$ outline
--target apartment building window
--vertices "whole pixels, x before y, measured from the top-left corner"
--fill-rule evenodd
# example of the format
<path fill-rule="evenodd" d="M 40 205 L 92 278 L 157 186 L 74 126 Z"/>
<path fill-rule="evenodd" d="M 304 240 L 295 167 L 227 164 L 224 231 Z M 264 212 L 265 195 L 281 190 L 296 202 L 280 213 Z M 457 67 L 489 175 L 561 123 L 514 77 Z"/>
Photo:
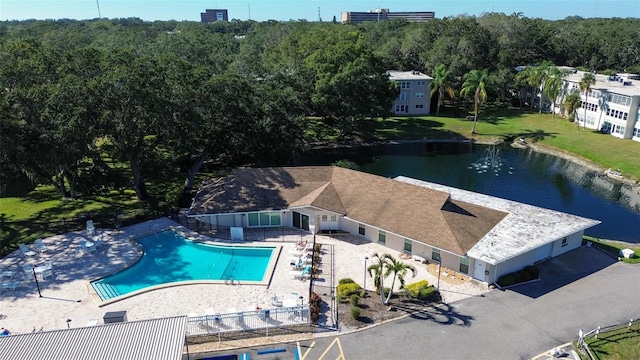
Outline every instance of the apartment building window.
<path fill-rule="evenodd" d="M 407 113 L 409 108 L 409 106 L 407 105 L 396 105 L 395 110 L 396 113 Z"/>
<path fill-rule="evenodd" d="M 623 95 L 617 94 L 611 94 L 611 97 L 610 102 L 626 106 L 629 106 L 631 103 L 631 97 Z"/>
<path fill-rule="evenodd" d="M 416 93 L 416 98 L 423 98 L 425 97 L 425 93 L 423 93 L 419 92 L 421 93 Z"/>
<path fill-rule="evenodd" d="M 598 98 L 601 96 L 601 92 L 598 90 L 590 90 L 589 97 L 593 97 Z"/>
<path fill-rule="evenodd" d="M 412 251 L 412 240 L 404 238 L 404 244 L 403 248 L 404 252 L 411 253 Z"/>
<path fill-rule="evenodd" d="M 462 257 L 464 258 L 460 258 L 460 261 L 459 270 L 461 273 L 468 274 L 469 270 L 469 258 L 467 257 Z"/>
<path fill-rule="evenodd" d="M 337 216 L 335 215 L 331 215 L 330 218 L 331 220 L 329 221 L 333 222 L 337 221 Z"/>
<path fill-rule="evenodd" d="M 584 110 L 585 106 L 587 110 L 592 111 L 597 111 L 598 109 L 598 108 L 597 104 L 588 103 L 583 101 L 581 101 L 581 108 L 583 108 Z"/>
<path fill-rule="evenodd" d="M 415 105 L 416 109 L 423 109 L 424 107 L 424 105 L 422 104 L 417 104 Z"/>
<path fill-rule="evenodd" d="M 432 251 L 431 257 L 433 261 L 440 262 L 441 260 L 441 254 L 439 249 L 433 248 Z"/>
<path fill-rule="evenodd" d="M 410 85 L 412 84 L 408 81 L 403 81 L 399 84 L 401 84 L 401 89 L 410 89 Z"/>
<path fill-rule="evenodd" d="M 426 86 L 426 81 L 417 81 L 417 84 L 415 85 L 420 86 Z"/>
<path fill-rule="evenodd" d="M 359 224 L 358 227 L 358 234 L 362 236 L 365 236 L 365 226 L 363 224 Z"/>
<path fill-rule="evenodd" d="M 408 101 L 410 98 L 410 94 L 408 93 L 401 93 L 399 97 L 399 100 L 402 101 Z"/>
<path fill-rule="evenodd" d="M 385 244 L 386 244 L 386 232 L 382 230 L 379 230 L 378 243 Z"/>
<path fill-rule="evenodd" d="M 328 220 L 328 216 L 326 215 L 322 215 L 321 217 L 321 221 L 323 222 L 327 222 Z"/>
<path fill-rule="evenodd" d="M 640 128 L 634 128 L 633 132 L 632 137 L 640 137 Z"/>
<path fill-rule="evenodd" d="M 223 13 L 221 12 L 217 12 L 216 15 L 216 19 L 219 21 L 224 20 Z"/>
<path fill-rule="evenodd" d="M 612 132 L 620 135 L 624 135 L 626 128 L 625 126 L 615 125 L 614 124 Z"/>
<path fill-rule="evenodd" d="M 624 120 L 626 121 L 628 117 L 628 113 L 621 111 L 613 109 L 607 109 L 606 114 L 607 115 L 615 118 Z"/>

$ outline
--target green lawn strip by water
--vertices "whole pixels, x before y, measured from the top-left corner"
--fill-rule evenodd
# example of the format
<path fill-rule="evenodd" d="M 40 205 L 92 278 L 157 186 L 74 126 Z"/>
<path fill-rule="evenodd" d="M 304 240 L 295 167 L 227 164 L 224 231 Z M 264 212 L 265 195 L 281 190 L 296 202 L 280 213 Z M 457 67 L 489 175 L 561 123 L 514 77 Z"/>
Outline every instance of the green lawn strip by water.
<path fill-rule="evenodd" d="M 637 359 L 640 352 L 640 323 L 636 322 L 630 327 L 621 325 L 620 328 L 610 331 L 600 333 L 597 338 L 592 338 L 587 340 L 587 344 L 598 359 L 605 360 L 616 360 Z"/>
<path fill-rule="evenodd" d="M 595 246 L 610 254 L 614 257 L 619 257 L 623 262 L 632 264 L 636 264 L 640 263 L 640 246 L 636 244 L 625 243 L 611 240 L 606 240 L 600 239 L 585 235 L 583 238 L 583 242 L 589 241 L 592 242 L 592 246 Z M 620 256 L 620 250 L 628 248 L 635 251 L 635 256 L 632 258 L 625 258 Z"/>

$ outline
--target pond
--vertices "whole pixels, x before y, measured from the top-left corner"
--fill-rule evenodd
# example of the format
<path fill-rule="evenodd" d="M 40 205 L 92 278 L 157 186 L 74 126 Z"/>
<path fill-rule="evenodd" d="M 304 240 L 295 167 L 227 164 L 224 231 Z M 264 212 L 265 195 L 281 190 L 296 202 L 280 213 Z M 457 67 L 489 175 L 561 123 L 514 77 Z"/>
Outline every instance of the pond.
<path fill-rule="evenodd" d="M 498 147 L 453 143 L 409 143 L 403 144 L 370 146 L 355 148 L 312 150 L 297 159 L 296 165 L 327 165 L 343 159 L 355 162 L 361 171 L 392 178 L 401 175 L 460 188 L 602 221 L 602 223 L 586 231 L 589 236 L 640 243 L 640 190 L 627 185 L 610 181 L 604 175 L 565 159 L 527 149 L 516 149 L 506 145 Z M 481 160 L 489 160 L 489 166 L 479 166 Z M 501 165 L 495 172 L 492 163 L 497 169 Z"/>

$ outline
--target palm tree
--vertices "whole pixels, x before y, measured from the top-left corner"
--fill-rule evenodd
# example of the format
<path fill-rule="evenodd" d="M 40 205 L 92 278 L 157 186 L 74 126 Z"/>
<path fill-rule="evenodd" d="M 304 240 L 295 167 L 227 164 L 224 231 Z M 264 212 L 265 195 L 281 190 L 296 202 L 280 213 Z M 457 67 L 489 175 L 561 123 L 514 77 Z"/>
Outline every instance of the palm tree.
<path fill-rule="evenodd" d="M 565 70 L 560 70 L 556 67 L 552 67 L 547 74 L 545 79 L 544 92 L 551 100 L 553 108 L 552 113 L 552 119 L 555 114 L 555 106 L 557 99 L 560 95 L 562 91 L 563 81 L 564 77 L 569 73 Z"/>
<path fill-rule="evenodd" d="M 591 86 L 595 84 L 596 80 L 595 76 L 591 73 L 585 73 L 578 85 L 580 92 L 584 92 L 585 96 L 583 128 L 586 128 L 586 115 L 588 100 L 588 96 Z"/>
<path fill-rule="evenodd" d="M 602 114 L 606 112 L 609 108 L 610 95 L 607 89 L 600 89 L 600 94 L 601 94 L 600 98 L 598 102 L 599 108 L 599 115 L 598 122 L 596 128 L 596 130 L 600 131 L 601 129 L 600 125 L 602 117 Z"/>
<path fill-rule="evenodd" d="M 563 106 L 569 115 L 570 119 L 575 119 L 575 112 L 580 106 L 580 97 L 578 93 L 573 93 L 566 96 Z"/>
<path fill-rule="evenodd" d="M 532 66 L 528 65 L 516 75 L 516 79 L 525 83 L 531 88 L 531 94 L 530 108 L 533 109 L 534 99 L 535 95 L 537 91 L 536 88 L 539 84 L 536 79 L 535 68 Z"/>
<path fill-rule="evenodd" d="M 369 275 L 373 278 L 376 289 L 380 289 L 381 301 L 384 305 L 385 302 L 383 277 L 384 279 L 385 268 L 387 264 L 386 258 L 388 254 L 381 255 L 377 253 L 372 254 L 372 259 L 377 261 L 371 265 L 367 269 Z"/>
<path fill-rule="evenodd" d="M 475 134 L 477 118 L 480 109 L 482 105 L 486 100 L 487 97 L 486 86 L 489 80 L 489 76 L 487 70 L 472 70 L 463 76 L 464 82 L 460 94 L 463 98 L 472 93 L 474 98 L 474 121 L 471 133 Z"/>
<path fill-rule="evenodd" d="M 553 69 L 557 69 L 553 63 L 545 60 L 540 64 L 535 67 L 534 73 L 534 77 L 533 81 L 535 81 L 536 85 L 540 90 L 539 113 L 541 113 L 544 105 L 544 100 L 546 80 L 552 68 Z"/>
<path fill-rule="evenodd" d="M 445 95 L 448 95 L 450 99 L 455 99 L 455 93 L 453 89 L 450 84 L 449 73 L 445 65 L 440 63 L 435 69 L 433 75 L 433 80 L 431 84 L 432 89 L 430 95 L 432 98 L 437 91 L 438 93 L 437 111 L 436 116 L 439 116 L 439 112 L 440 108 L 443 104 Z"/>
<path fill-rule="evenodd" d="M 387 277 L 393 275 L 392 283 L 389 289 L 389 292 L 385 301 L 384 300 L 384 304 L 387 305 L 392 295 L 396 279 L 400 280 L 400 289 L 404 289 L 405 279 L 406 274 L 407 276 L 407 271 L 412 271 L 412 277 L 415 277 L 416 273 L 416 269 L 413 265 L 404 263 L 395 259 L 390 254 L 385 254 L 386 270 L 383 276 Z"/>

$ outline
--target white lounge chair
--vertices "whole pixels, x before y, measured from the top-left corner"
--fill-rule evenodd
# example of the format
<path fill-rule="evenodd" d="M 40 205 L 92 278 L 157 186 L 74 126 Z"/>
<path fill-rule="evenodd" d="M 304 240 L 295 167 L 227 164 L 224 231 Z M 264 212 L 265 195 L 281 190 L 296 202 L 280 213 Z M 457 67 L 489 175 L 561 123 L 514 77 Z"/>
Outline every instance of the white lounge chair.
<path fill-rule="evenodd" d="M 290 275 L 291 274 L 293 279 L 304 280 L 310 278 L 312 270 L 312 266 L 308 265 L 301 271 L 290 271 Z"/>
<path fill-rule="evenodd" d="M 23 255 L 28 256 L 26 257 L 31 257 L 36 255 L 36 252 L 33 251 L 29 249 L 26 245 L 22 244 L 19 244 L 19 248 Z"/>
<path fill-rule="evenodd" d="M 47 246 L 44 244 L 42 239 L 40 238 L 39 238 L 35 240 L 35 249 L 42 253 L 52 249 L 51 247 Z"/>
<path fill-rule="evenodd" d="M 86 223 L 86 235 L 89 236 L 95 235 L 95 228 L 93 222 L 93 220 L 87 220 Z"/>

